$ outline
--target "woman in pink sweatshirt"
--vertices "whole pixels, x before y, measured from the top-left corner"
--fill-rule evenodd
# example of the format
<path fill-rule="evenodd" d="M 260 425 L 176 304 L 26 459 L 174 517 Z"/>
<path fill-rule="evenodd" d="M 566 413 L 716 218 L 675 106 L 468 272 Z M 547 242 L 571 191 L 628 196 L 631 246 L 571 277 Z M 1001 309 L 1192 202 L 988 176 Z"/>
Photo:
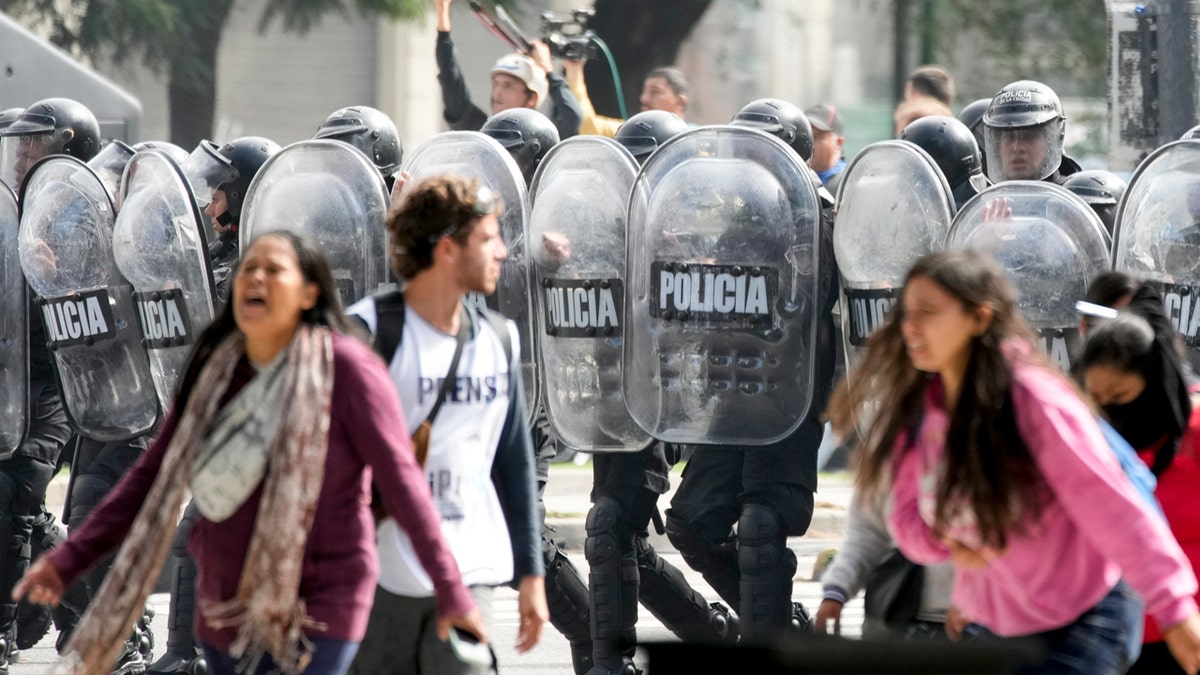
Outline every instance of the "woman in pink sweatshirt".
<path fill-rule="evenodd" d="M 1022 673 L 1122 674 L 1139 654 L 1142 608 L 1156 620 L 1171 651 L 1187 672 L 1196 673 L 1200 663 L 1200 617 L 1194 597 L 1198 581 L 1163 519 L 1151 511 L 1127 479 L 1077 390 L 1036 352 L 1032 334 L 1015 309 L 1015 293 L 1003 270 L 988 256 L 972 251 L 936 253 L 919 260 L 908 273 L 901 301 L 888 323 L 873 336 L 858 376 L 839 387 L 829 409 L 836 429 L 847 432 L 873 414 L 859 444 L 858 488 L 867 494 L 890 490 L 895 504 L 888 523 L 902 552 L 917 563 L 953 562 L 956 573 L 953 604 L 988 637 L 1034 637 L 1046 647 L 1045 660 Z"/>

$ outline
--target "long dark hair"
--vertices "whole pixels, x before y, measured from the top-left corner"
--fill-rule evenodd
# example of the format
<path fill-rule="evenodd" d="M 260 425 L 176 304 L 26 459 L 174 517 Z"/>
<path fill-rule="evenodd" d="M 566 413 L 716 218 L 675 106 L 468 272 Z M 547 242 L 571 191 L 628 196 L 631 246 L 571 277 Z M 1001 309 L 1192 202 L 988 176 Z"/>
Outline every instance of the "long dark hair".
<path fill-rule="evenodd" d="M 284 230 L 275 230 L 260 235 L 251 242 L 250 247 L 263 237 L 275 237 L 287 241 L 296 253 L 301 274 L 306 282 L 317 284 L 318 297 L 315 305 L 302 313 L 300 321 L 304 324 L 325 326 L 339 333 L 357 335 L 362 331 L 344 315 L 338 289 L 333 279 L 331 270 L 320 249 L 313 240 L 303 235 Z M 230 294 L 222 310 L 199 336 L 190 354 L 185 371 L 176 394 L 175 409 L 182 410 L 202 369 L 217 346 L 228 336 L 238 329 L 235 321 L 231 281 Z M 242 262 L 233 273 L 235 277 L 240 271 Z"/>
<path fill-rule="evenodd" d="M 1089 333 L 1075 370 L 1080 377 L 1091 367 L 1105 365 L 1121 372 L 1137 374 L 1144 380 L 1146 389 L 1142 395 L 1155 402 L 1154 419 L 1130 420 L 1143 425 L 1158 425 L 1165 440 L 1160 444 L 1150 468 L 1155 475 L 1161 475 L 1172 463 L 1190 419 L 1192 407 L 1184 370 L 1184 357 L 1179 347 L 1177 333 L 1163 309 L 1163 299 L 1159 284 L 1152 282 L 1140 282 L 1130 279 L 1132 286 L 1132 298 L 1117 318 L 1099 323 Z M 1108 283 L 1107 277 L 1092 284 Z"/>
<path fill-rule="evenodd" d="M 1017 427 L 1012 396 L 1012 358 L 1021 358 L 1049 367 L 1035 350 L 1033 333 L 1016 311 L 1016 294 L 1003 269 L 988 255 L 972 251 L 935 252 L 918 260 L 906 275 L 905 286 L 918 276 L 929 279 L 960 301 L 966 313 L 990 306 L 993 318 L 984 334 L 973 338 L 959 399 L 947 406 L 952 412 L 936 494 L 935 532 L 945 526 L 955 505 L 965 504 L 972 508 L 984 544 L 1000 548 L 1006 545 L 1009 530 L 1019 531 L 1027 508 L 1036 518 L 1040 515 L 1045 485 L 1030 452 Z M 910 448 L 923 415 L 924 399 L 933 375 L 915 369 L 908 355 L 901 329 L 905 308 L 897 303 L 888 321 L 870 338 L 864 362 L 834 391 L 829 410 L 830 421 L 843 437 L 862 427 L 856 452 L 857 486 L 864 494 L 877 496 L 890 487 L 892 463 Z M 1009 355 L 1004 350 L 1015 342 L 1024 342 L 1024 349 Z M 903 449 L 895 446 L 902 432 L 907 437 Z"/>

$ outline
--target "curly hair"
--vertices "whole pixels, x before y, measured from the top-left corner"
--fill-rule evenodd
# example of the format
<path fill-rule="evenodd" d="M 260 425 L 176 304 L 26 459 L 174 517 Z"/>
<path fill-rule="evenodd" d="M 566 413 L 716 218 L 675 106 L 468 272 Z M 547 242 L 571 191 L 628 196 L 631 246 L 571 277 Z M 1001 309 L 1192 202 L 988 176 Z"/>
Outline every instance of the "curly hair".
<path fill-rule="evenodd" d="M 390 212 L 386 224 L 390 239 L 390 259 L 394 270 L 400 278 L 407 280 L 433 265 L 433 252 L 438 241 L 447 236 L 464 245 L 469 238 L 476 222 L 483 216 L 501 211 L 498 199 L 478 180 L 459 175 L 447 174 L 424 179 L 404 189 L 402 199 Z"/>

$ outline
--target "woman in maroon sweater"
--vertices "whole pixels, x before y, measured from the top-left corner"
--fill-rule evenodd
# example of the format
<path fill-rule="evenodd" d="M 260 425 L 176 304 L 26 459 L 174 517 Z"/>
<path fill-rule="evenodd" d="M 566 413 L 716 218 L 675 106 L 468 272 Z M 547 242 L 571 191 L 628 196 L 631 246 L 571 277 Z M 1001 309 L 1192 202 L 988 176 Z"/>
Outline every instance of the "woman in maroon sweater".
<path fill-rule="evenodd" d="M 387 511 L 406 529 L 435 585 L 443 640 L 452 625 L 483 636 L 483 627 L 443 537 L 423 474 L 415 461 L 395 390 L 382 362 L 364 344 L 343 334 L 349 330 L 328 267 L 312 242 L 287 232 L 274 232 L 258 238 L 245 254 L 234 280 L 231 303 L 198 340 L 174 406 L 157 441 L 80 529 L 72 532 L 66 543 L 34 564 L 13 593 L 36 602 L 56 603 L 67 585 L 103 556 L 122 546 L 108 580 L 77 629 L 64 658 L 72 659 L 74 672 L 107 673 L 129 622 L 124 615 L 139 610 L 165 557 L 186 487 L 190 487 L 202 511 L 188 544 L 198 568 L 198 631 L 211 673 L 233 673 L 238 661 L 251 666 L 249 673 L 283 672 L 321 675 L 345 672 L 364 633 L 378 573 L 373 522 L 368 505 L 372 475 L 381 489 Z"/>

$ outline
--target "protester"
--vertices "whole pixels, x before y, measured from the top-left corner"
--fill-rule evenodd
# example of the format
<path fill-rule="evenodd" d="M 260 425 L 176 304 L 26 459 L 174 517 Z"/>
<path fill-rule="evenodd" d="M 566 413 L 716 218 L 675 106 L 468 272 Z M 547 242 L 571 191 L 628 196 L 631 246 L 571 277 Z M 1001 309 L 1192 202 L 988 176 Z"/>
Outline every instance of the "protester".
<path fill-rule="evenodd" d="M 846 434 L 873 414 L 862 438 L 857 487 L 870 496 L 890 491 L 894 504 L 888 523 L 903 554 L 922 565 L 950 561 L 955 565 L 954 605 L 974 624 L 967 631 L 981 639 L 1030 638 L 1046 647 L 1045 661 L 1027 672 L 1121 673 L 1137 655 L 1143 603 L 1164 631 L 1165 642 L 1188 673 L 1200 668 L 1200 618 L 1194 598 L 1197 579 L 1162 518 L 1144 500 L 1124 474 L 1094 418 L 1073 387 L 1038 355 L 1031 332 L 1015 310 L 1015 292 L 997 262 L 976 251 L 936 253 L 919 259 L 906 277 L 902 298 L 886 324 L 872 338 L 859 376 L 839 387 L 830 410 L 835 429 Z"/>
<path fill-rule="evenodd" d="M 863 631 L 863 638 L 947 639 L 945 623 L 953 584 L 953 567 L 948 564 L 920 566 L 902 557 L 887 529 L 888 502 L 884 499 L 864 499 L 857 493 L 851 502 L 847 517 L 845 539 L 839 551 L 822 576 L 823 598 L 815 616 L 814 629 L 817 634 L 840 634 L 842 612 L 845 604 L 863 589 L 867 594 Z M 886 592 L 890 597 L 871 597 Z M 894 575 L 897 579 L 885 579 L 884 575 Z"/>
<path fill-rule="evenodd" d="M 1176 538 L 1196 570 L 1200 557 L 1200 462 L 1197 456 L 1197 441 L 1200 437 L 1200 407 L 1192 405 L 1197 387 L 1186 382 L 1184 360 L 1176 344 L 1177 334 L 1164 312 L 1161 294 L 1155 284 L 1127 279 L 1136 288 L 1126 307 L 1113 319 L 1100 319 L 1090 331 L 1077 365 L 1081 381 L 1114 427 L 1132 444 L 1158 479 L 1155 495 Z M 1183 672 L 1170 652 L 1155 621 L 1147 615 L 1144 628 L 1142 654 L 1129 673 L 1162 674 Z"/>
<path fill-rule="evenodd" d="M 328 266 L 312 241 L 278 230 L 257 239 L 244 254 L 233 284 L 232 301 L 198 340 L 174 406 L 159 437 L 86 522 L 59 547 L 32 566 L 12 595 L 52 605 L 87 567 L 121 545 L 111 573 L 73 635 L 66 658 L 73 673 L 106 673 L 157 578 L 168 551 L 184 493 L 190 488 L 201 512 L 189 542 L 199 570 L 197 632 L 205 653 L 209 673 L 343 673 L 365 631 L 378 564 L 367 491 L 367 470 L 384 489 L 384 504 L 419 544 L 419 557 L 435 581 L 439 600 L 439 632 L 445 637 L 451 625 L 482 634 L 482 626 L 439 529 L 425 480 L 414 459 L 399 405 L 384 368 L 367 347 L 351 337 Z"/>

